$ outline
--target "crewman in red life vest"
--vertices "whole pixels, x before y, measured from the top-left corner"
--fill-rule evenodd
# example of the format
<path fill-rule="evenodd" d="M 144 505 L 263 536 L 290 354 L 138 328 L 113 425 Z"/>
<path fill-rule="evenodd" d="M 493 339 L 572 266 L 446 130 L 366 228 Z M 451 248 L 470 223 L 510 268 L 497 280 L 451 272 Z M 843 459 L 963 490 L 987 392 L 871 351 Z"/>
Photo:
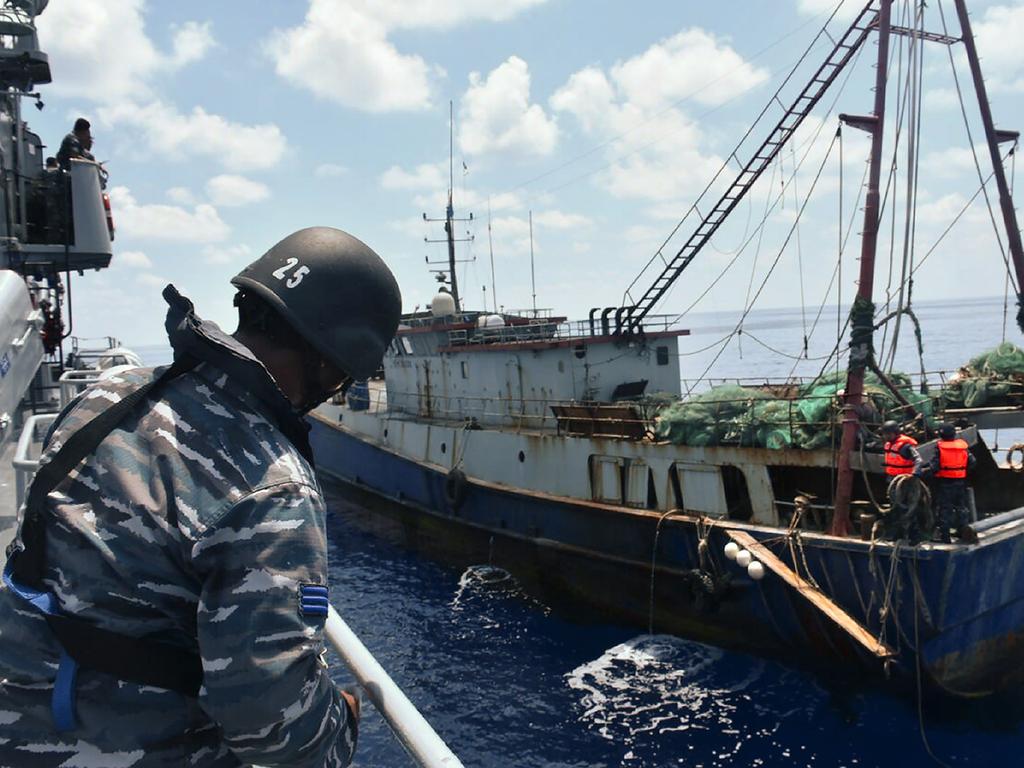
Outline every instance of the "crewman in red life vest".
<path fill-rule="evenodd" d="M 951 543 L 950 528 L 956 529 L 959 539 L 966 543 L 977 543 L 977 534 L 969 525 L 969 511 L 967 493 L 967 475 L 975 462 L 975 458 L 970 452 L 967 442 L 957 437 L 956 428 L 951 424 L 942 424 L 939 429 L 939 439 L 936 453 L 930 463 L 930 473 L 935 479 L 935 501 L 937 521 L 934 539 L 946 543 Z"/>

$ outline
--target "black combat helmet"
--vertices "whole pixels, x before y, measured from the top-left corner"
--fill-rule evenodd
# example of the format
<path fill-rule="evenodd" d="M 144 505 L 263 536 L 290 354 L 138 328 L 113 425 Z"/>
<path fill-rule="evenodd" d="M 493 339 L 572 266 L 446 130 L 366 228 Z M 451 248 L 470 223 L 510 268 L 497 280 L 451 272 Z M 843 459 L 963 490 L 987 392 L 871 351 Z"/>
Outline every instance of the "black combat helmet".
<path fill-rule="evenodd" d="M 940 438 L 944 440 L 954 440 L 956 437 L 956 428 L 953 424 L 947 423 L 942 423 L 938 430 Z"/>
<path fill-rule="evenodd" d="M 883 434 L 896 434 L 900 432 L 900 428 L 898 423 L 893 420 L 886 420 L 882 425 L 881 430 Z"/>
<path fill-rule="evenodd" d="M 283 239 L 231 280 L 239 289 L 251 291 L 266 301 L 308 342 L 335 366 L 356 379 L 365 379 L 376 371 L 397 328 L 401 311 L 401 295 L 395 278 L 383 260 L 363 242 L 343 231 L 328 227 L 312 227 L 297 231 Z"/>

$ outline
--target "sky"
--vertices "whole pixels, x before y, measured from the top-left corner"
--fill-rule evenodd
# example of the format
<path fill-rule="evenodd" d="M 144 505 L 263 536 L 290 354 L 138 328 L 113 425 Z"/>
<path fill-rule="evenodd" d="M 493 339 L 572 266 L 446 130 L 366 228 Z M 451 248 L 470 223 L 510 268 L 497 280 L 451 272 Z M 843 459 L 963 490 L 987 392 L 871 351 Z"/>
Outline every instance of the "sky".
<path fill-rule="evenodd" d="M 574 319 L 638 296 L 656 275 L 650 272 L 624 293 L 650 259 L 674 254 L 697 224 L 694 213 L 675 228 L 724 163 L 725 168 L 696 209 L 706 212 L 739 168 L 731 158 L 747 159 L 832 46 L 819 32 L 839 5 L 827 29 L 836 39 L 864 4 L 855 0 L 632 0 L 293 0 L 289 2 L 112 0 L 84 2 L 53 0 L 38 20 L 40 47 L 49 54 L 54 83 L 39 88 L 46 108 L 27 117 L 53 154 L 77 115 L 92 120 L 96 158 L 106 163 L 117 234 L 111 268 L 74 279 L 75 334 L 118 337 L 132 346 L 163 341 L 163 288 L 169 281 L 194 300 L 199 314 L 234 329 L 230 277 L 290 232 L 313 224 L 339 227 L 364 240 L 386 260 L 400 281 L 406 312 L 428 304 L 437 287 L 429 261 L 445 259 L 442 225 L 422 219 L 443 217 L 451 167 L 457 216 L 473 220 L 460 223 L 459 284 L 466 308 L 545 308 Z M 685 324 L 688 312 L 800 306 L 811 316 L 824 304 L 848 301 L 856 287 L 867 135 L 847 127 L 837 140 L 838 113 L 868 114 L 873 107 L 875 35 L 656 310 Z M 896 172 L 887 156 L 882 185 L 890 187 L 880 240 L 875 298 L 896 300 L 905 266 L 914 265 L 913 300 L 1003 295 L 1006 271 L 983 195 L 968 206 L 980 183 L 951 71 L 957 71 L 975 146 L 983 139 L 962 47 L 930 44 L 914 49 L 904 37 L 894 39 L 885 148 L 896 151 Z M 996 123 L 1009 130 L 1024 124 L 1024 1 L 970 3 Z M 951 0 L 930 0 L 919 24 L 930 31 L 958 31 Z M 909 169 L 917 156 L 916 219 L 908 221 Z M 898 22 L 912 27 L 916 5 L 901 0 L 893 6 Z M 985 147 L 977 147 L 982 175 L 992 173 Z M 914 154 L 908 145 L 915 119 L 922 125 Z M 449 104 L 454 114 L 451 166 Z"/>

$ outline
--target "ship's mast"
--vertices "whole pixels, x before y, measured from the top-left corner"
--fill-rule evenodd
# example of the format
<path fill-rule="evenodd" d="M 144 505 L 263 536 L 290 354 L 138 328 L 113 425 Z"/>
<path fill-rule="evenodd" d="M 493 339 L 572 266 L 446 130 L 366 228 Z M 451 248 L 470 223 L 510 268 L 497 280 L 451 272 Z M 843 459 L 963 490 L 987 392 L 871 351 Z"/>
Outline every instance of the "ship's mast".
<path fill-rule="evenodd" d="M 874 110 L 871 116 L 841 116 L 849 124 L 872 134 L 868 184 L 865 208 L 858 290 L 851 317 L 851 337 L 842 435 L 834 512 L 831 534 L 846 535 L 850 530 L 849 509 L 853 483 L 853 470 L 849 459 L 855 448 L 860 426 L 858 412 L 863 402 L 864 373 L 872 354 L 873 318 L 873 283 L 880 208 L 879 187 L 882 155 L 892 0 L 882 0 L 878 18 L 878 43 Z"/>
<path fill-rule="evenodd" d="M 453 139 L 454 127 L 453 104 L 450 100 L 449 107 L 450 126 L 449 137 L 449 184 L 444 225 L 446 236 L 444 240 L 436 240 L 425 237 L 423 242 L 430 243 L 446 242 L 448 251 L 447 270 L 431 270 L 438 273 L 438 279 L 443 283 L 445 274 L 447 274 L 450 288 L 449 292 L 453 299 L 456 313 L 461 312 L 461 308 L 456 271 L 456 267 L 459 262 L 456 258 L 455 247 L 456 242 L 472 242 L 475 238 L 471 235 L 465 238 L 455 238 L 454 226 L 456 222 L 473 222 L 473 213 L 469 214 L 468 218 L 455 218 L 454 213 L 453 199 L 454 179 L 454 164 Z M 442 219 L 428 218 L 425 212 L 422 219 L 426 222 L 438 222 Z M 428 256 L 425 261 L 429 264 L 445 263 L 431 261 Z"/>
<path fill-rule="evenodd" d="M 995 128 L 969 17 L 964 0 L 954 0 L 961 29 L 962 39 L 972 75 L 999 195 L 1000 206 L 1007 234 L 1008 244 L 1015 270 L 1018 292 L 1018 326 L 1024 331 L 1024 261 L 1021 236 L 999 149 L 999 142 L 1006 140 L 1015 140 L 1019 134 L 999 131 Z"/>
<path fill-rule="evenodd" d="M 449 262 L 451 294 L 454 300 L 456 313 L 461 311 L 456 272 L 455 244 L 454 231 L 453 189 L 454 185 L 453 178 L 453 129 L 454 125 L 453 112 L 453 103 L 451 100 L 449 104 L 450 120 L 450 132 L 449 163 L 450 177 L 446 212 L 445 229 L 447 237 L 447 242 Z"/>

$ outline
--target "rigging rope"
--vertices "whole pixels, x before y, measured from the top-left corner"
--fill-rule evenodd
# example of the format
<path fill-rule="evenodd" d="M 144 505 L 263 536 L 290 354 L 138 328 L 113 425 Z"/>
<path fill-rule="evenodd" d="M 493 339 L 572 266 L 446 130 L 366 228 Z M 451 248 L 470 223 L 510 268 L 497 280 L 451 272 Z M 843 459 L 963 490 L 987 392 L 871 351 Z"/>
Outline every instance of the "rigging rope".
<path fill-rule="evenodd" d="M 902 95 L 897 101 L 896 125 L 892 158 L 880 207 L 879 222 L 883 220 L 890 193 L 896 177 L 898 166 L 898 153 L 902 137 L 903 123 L 906 111 L 909 88 L 909 82 L 903 86 Z M 885 290 L 885 311 L 889 312 L 891 308 L 896 226 L 896 204 L 891 207 L 890 224 L 890 238 L 887 262 L 887 278 Z M 897 39 L 897 44 L 890 57 L 888 73 L 892 71 L 892 63 L 895 58 L 897 73 L 897 83 L 903 82 L 903 56 L 904 36 L 900 35 Z M 900 23 L 904 27 L 909 26 L 909 0 L 903 2 Z M 888 327 L 883 330 L 882 338 L 879 348 L 883 350 L 887 347 Z"/>
<path fill-rule="evenodd" d="M 744 310 L 729 339 L 739 332 L 745 319 L 768 283 L 783 254 L 808 203 L 811 198 L 828 160 L 838 140 L 838 134 L 835 134 L 818 169 L 810 188 L 782 245 L 753 298 Z M 696 384 L 704 379 L 717 362 L 728 345 L 728 338 L 701 375 L 692 386 L 688 387 L 687 396 L 691 393 Z"/>
<path fill-rule="evenodd" d="M 812 136 L 806 140 L 800 145 L 799 149 L 806 147 L 794 172 L 800 169 L 810 154 L 822 131 L 835 109 L 856 67 L 857 62 L 864 48 L 860 47 L 847 69 L 846 75 L 820 124 Z M 698 305 L 705 298 L 736 262 L 753 239 L 753 234 L 748 240 L 705 289 L 687 308 L 673 318 L 670 324 L 677 323 Z M 776 198 L 760 222 L 755 234 L 760 234 L 765 226 L 770 215 L 784 198 L 785 192 L 785 187 Z M 794 179 L 792 175 L 787 185 Z M 672 290 L 679 284 L 677 283 Z"/>
<path fill-rule="evenodd" d="M 771 201 L 771 194 L 765 196 L 765 209 L 762 219 L 762 224 L 759 228 L 757 243 L 752 263 L 744 304 L 744 307 L 749 302 L 762 244 L 763 241 L 764 229 L 763 223 L 766 222 L 770 213 L 769 205 Z M 776 172 L 782 177 L 781 160 L 778 154 L 773 164 L 771 176 L 767 188 L 769 191 L 773 188 Z M 740 344 L 740 354 L 742 358 L 742 347 Z"/>
<path fill-rule="evenodd" d="M 910 89 L 907 152 L 907 184 L 902 264 L 897 311 L 889 354 L 888 371 L 892 371 L 894 367 L 905 297 L 909 307 L 911 286 L 908 282 L 908 267 L 912 266 L 916 220 L 917 183 L 919 174 L 921 83 L 923 68 L 923 42 L 918 38 L 913 38 L 909 47 L 911 60 L 908 70 L 908 85 Z M 918 10 L 915 16 L 915 32 L 923 33 L 923 15 L 924 5 L 923 0 L 918 5 Z"/>
<path fill-rule="evenodd" d="M 1013 273 L 999 230 L 986 187 L 987 181 L 983 176 L 967 114 L 962 91 L 957 73 L 951 47 L 947 47 L 949 59 L 960 107 L 978 178 L 982 181 L 982 189 L 989 215 L 1001 254 L 1008 273 Z M 947 26 L 943 9 L 942 0 L 938 0 L 938 8 L 943 28 L 943 33 L 948 34 Z M 1012 274 L 1009 274 L 1015 290 L 1019 294 L 1020 286 L 1017 286 Z"/>
<path fill-rule="evenodd" d="M 803 336 L 803 353 L 806 358 L 808 351 L 808 340 L 806 310 L 803 265 L 800 232 L 798 219 L 796 223 L 796 247 L 799 277 L 799 281 L 801 308 L 801 317 Z M 799 197 L 797 189 L 797 170 L 795 167 L 795 151 L 792 145 L 790 147 L 791 155 L 794 165 L 794 175 L 793 182 L 794 202 L 797 206 L 799 202 Z"/>
<path fill-rule="evenodd" d="M 668 236 L 624 291 L 622 305 L 626 305 L 628 301 L 632 302 L 631 291 L 643 277 L 657 258 L 664 260 L 663 251 L 690 215 L 697 210 L 698 205 L 713 187 L 732 159 L 738 159 L 736 154 L 774 104 L 780 102 L 778 96 L 793 77 L 800 66 L 824 35 L 828 36 L 827 28 L 841 8 L 843 3 L 839 2 L 821 28 L 797 60 L 787 75 L 744 134 L 728 157 L 724 161 L 710 181 Z M 855 61 L 863 49 L 862 45 L 855 56 Z M 850 79 L 848 72 L 846 80 Z"/>

